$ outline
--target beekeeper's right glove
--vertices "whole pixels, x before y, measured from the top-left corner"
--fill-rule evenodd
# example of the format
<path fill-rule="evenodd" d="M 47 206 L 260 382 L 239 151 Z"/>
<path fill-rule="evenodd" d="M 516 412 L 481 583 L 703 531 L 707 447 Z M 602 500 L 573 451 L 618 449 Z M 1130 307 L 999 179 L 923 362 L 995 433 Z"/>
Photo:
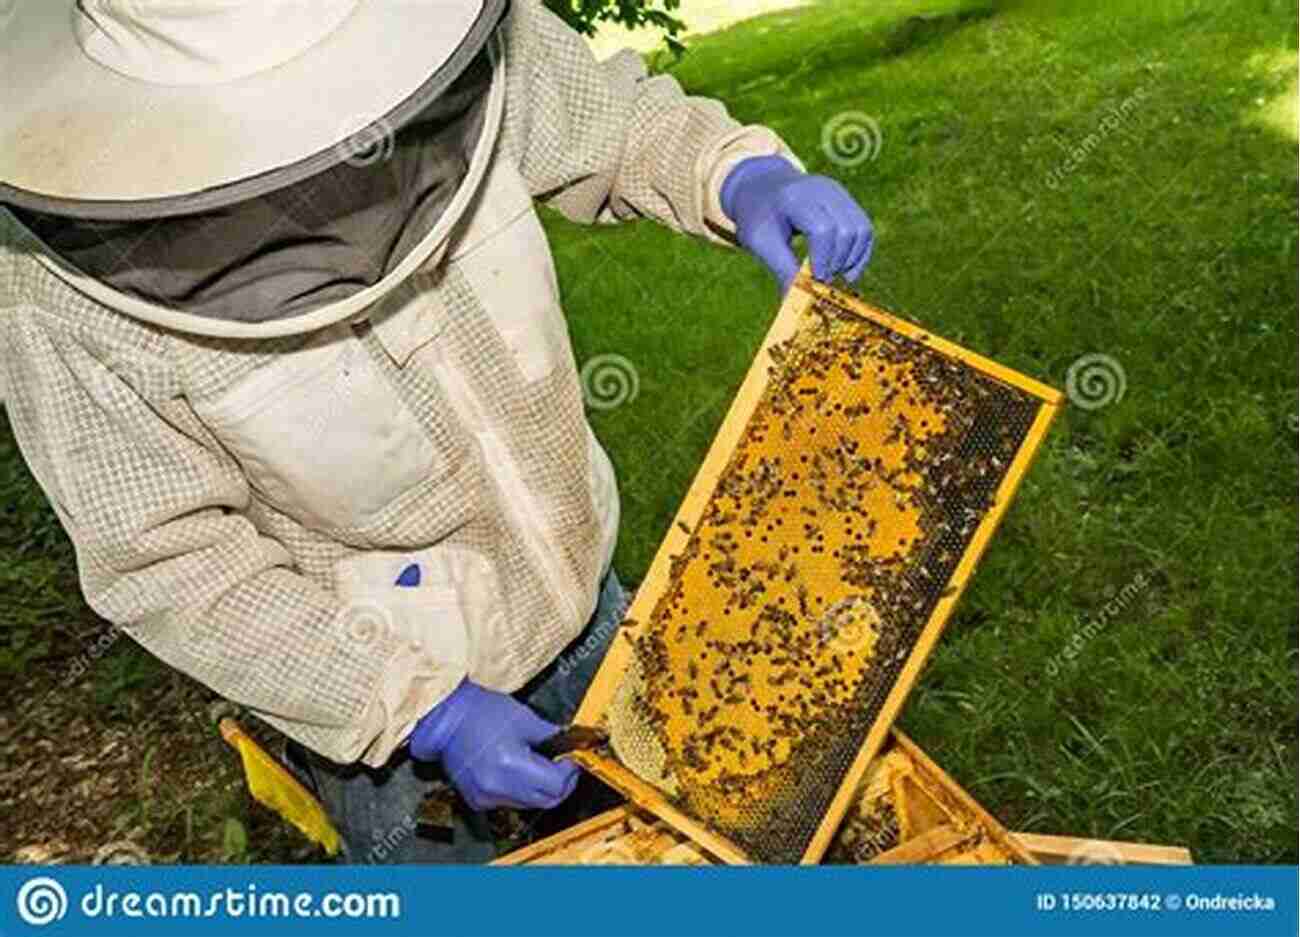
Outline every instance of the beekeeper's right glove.
<path fill-rule="evenodd" d="M 872 257 L 875 231 L 865 211 L 841 184 L 827 177 L 807 175 L 780 156 L 759 156 L 739 162 L 724 181 L 720 195 L 723 211 L 735 222 L 737 241 L 770 269 L 780 282 L 783 291 L 788 291 L 801 265 L 791 247 L 792 238 L 801 232 L 807 237 L 814 278 L 826 283 L 841 274 L 851 283 L 859 280 Z"/>

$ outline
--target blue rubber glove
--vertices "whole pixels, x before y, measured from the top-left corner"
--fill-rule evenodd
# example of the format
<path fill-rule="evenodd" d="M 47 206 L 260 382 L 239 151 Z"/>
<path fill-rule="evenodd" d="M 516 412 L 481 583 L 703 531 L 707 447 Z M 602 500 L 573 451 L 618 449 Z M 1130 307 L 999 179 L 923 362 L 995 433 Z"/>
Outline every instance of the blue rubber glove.
<path fill-rule="evenodd" d="M 579 768 L 571 762 L 553 762 L 537 754 L 531 747 L 546 741 L 562 730 L 546 721 L 508 695 L 491 691 L 466 680 L 417 724 L 409 739 L 411 755 L 419 761 L 440 761 L 449 779 L 473 811 L 482 811 L 498 807 L 512 807 L 520 809 L 549 809 L 559 805 L 573 792 L 579 777 Z M 397 585 L 417 588 L 421 579 L 418 565 L 404 571 Z"/>
<path fill-rule="evenodd" d="M 781 283 L 783 292 L 788 291 L 801 265 L 790 244 L 798 232 L 807 236 L 815 279 L 827 283 L 840 273 L 851 283 L 860 280 L 873 253 L 874 235 L 870 219 L 846 189 L 831 178 L 804 174 L 781 156 L 750 158 L 736 165 L 725 181 L 720 194 L 723 211 L 737 226 L 737 240 L 769 268 Z"/>

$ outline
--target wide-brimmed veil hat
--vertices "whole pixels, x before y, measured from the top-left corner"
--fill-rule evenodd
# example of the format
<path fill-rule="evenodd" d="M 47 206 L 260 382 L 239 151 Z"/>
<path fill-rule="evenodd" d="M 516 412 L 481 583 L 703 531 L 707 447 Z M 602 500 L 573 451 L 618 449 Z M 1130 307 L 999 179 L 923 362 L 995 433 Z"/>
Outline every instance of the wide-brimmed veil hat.
<path fill-rule="evenodd" d="M 356 140 L 394 130 L 437 98 L 483 50 L 508 0 L 0 0 L 0 200 L 30 209 L 89 218 L 155 217 L 195 212 L 257 196 L 348 160 Z"/>

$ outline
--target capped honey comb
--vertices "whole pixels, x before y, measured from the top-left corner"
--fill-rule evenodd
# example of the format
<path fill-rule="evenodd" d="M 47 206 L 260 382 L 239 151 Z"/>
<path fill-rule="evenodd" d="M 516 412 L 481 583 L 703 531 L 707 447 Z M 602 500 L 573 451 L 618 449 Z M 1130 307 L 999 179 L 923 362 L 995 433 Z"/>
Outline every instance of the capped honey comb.
<path fill-rule="evenodd" d="M 707 830 L 708 846 L 733 861 L 804 862 L 820 860 L 868 760 L 879 746 L 1059 403 L 1058 394 L 803 275 L 792 291 L 625 622 L 621 640 L 606 660 L 578 718 L 608 728 L 614 759 L 583 754 L 578 761 L 687 832 Z"/>

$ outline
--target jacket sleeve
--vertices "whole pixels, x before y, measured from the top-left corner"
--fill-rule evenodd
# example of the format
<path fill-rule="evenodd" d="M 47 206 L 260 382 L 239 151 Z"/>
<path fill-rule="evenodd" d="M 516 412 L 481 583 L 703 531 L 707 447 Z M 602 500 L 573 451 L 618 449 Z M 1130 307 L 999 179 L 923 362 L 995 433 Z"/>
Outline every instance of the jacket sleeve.
<path fill-rule="evenodd" d="M 423 610 L 407 590 L 393 589 L 382 605 L 346 606 L 328 589 L 296 572 L 281 544 L 260 534 L 244 513 L 251 496 L 243 475 L 170 385 L 169 369 L 145 348 L 105 350 L 93 336 L 93 322 L 75 325 L 32 308 L 0 311 L 0 372 L 7 379 L 3 395 L 20 449 L 75 545 L 81 587 L 91 607 L 162 660 L 253 711 L 289 735 L 337 762 L 382 765 L 424 714 L 464 678 L 464 667 L 436 660 L 408 638 Z M 160 333 L 140 329 L 149 342 Z"/>
<path fill-rule="evenodd" d="M 517 0 L 505 28 L 508 79 L 504 147 L 511 152 L 535 197 L 542 198 L 572 220 L 586 223 L 653 217 L 675 229 L 730 244 L 735 228 L 722 210 L 718 195 L 730 169 L 747 157 L 780 154 L 802 168 L 802 164 L 772 130 L 759 126 L 741 126 L 718 101 L 687 95 L 671 75 L 649 76 L 643 59 L 629 49 L 600 64 L 583 38 L 537 0 Z"/>

